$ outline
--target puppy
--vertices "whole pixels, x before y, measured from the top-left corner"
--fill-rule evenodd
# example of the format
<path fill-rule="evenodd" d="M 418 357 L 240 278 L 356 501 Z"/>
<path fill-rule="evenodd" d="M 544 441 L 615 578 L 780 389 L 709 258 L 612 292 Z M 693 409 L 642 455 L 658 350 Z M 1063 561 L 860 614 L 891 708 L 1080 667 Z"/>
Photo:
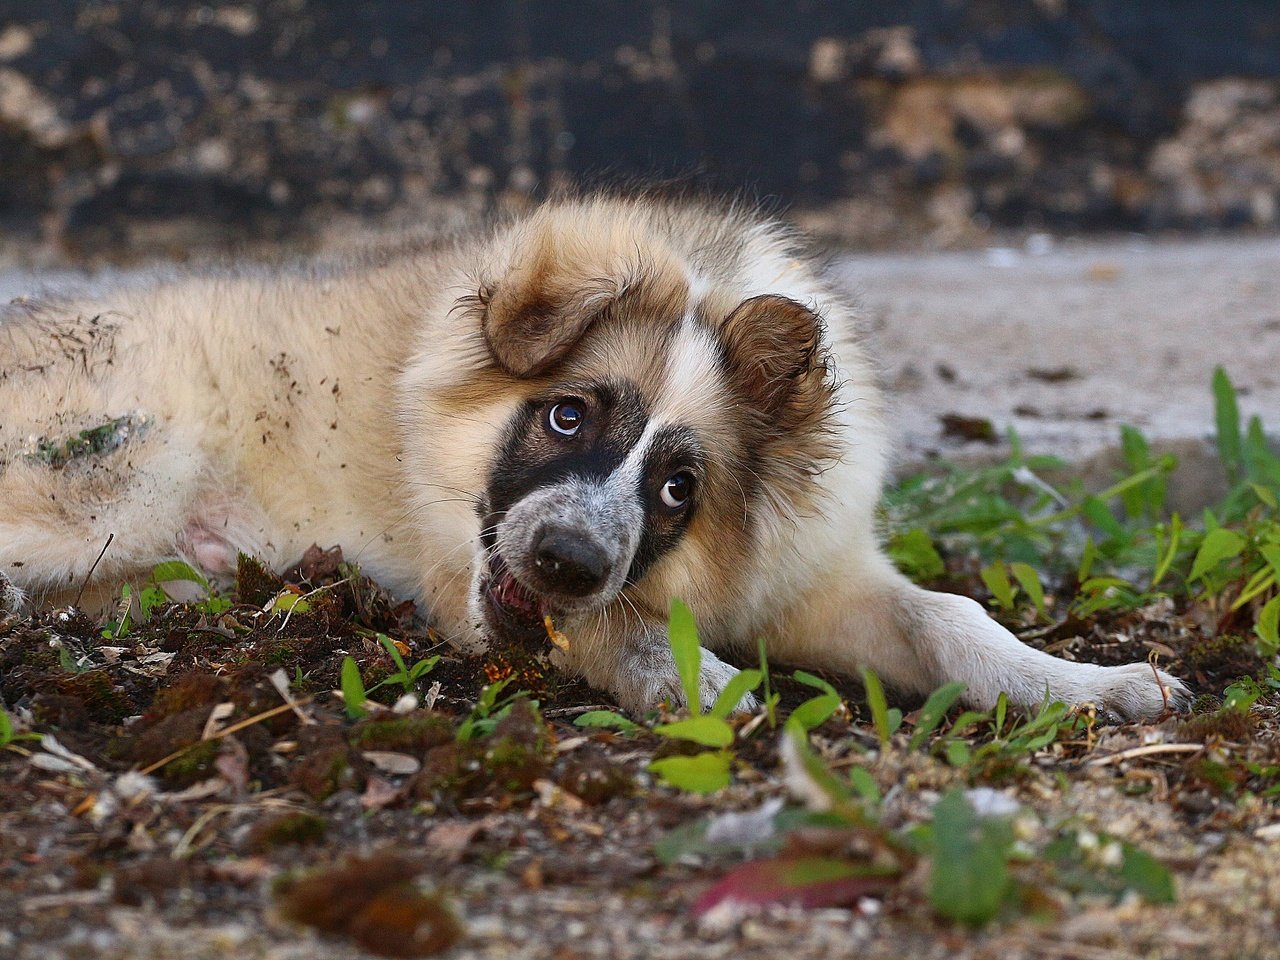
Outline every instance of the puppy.
<path fill-rule="evenodd" d="M 704 637 L 701 699 L 709 705 L 736 671 L 715 653 L 753 650 L 760 635 L 777 661 L 849 674 L 867 666 L 903 693 L 922 694 L 947 681 L 964 681 L 968 705 L 987 709 L 1004 690 L 1015 704 L 1034 705 L 1046 696 L 1145 718 L 1186 700 L 1183 684 L 1143 663 L 1110 668 L 1064 661 L 1027 647 L 966 598 L 922 590 L 898 573 L 877 545 L 875 510 L 886 461 L 881 398 L 857 335 L 854 313 L 801 254 L 786 228 L 745 208 L 602 196 L 554 202 L 508 222 L 337 261 L 277 269 L 244 268 L 165 277 L 11 303 L 0 316 L 0 567 L 19 588 L 47 597 L 79 588 L 110 534 L 115 536 L 91 580 L 105 589 L 178 555 L 216 576 L 231 572 L 241 551 L 281 565 L 315 542 L 340 544 L 387 587 L 417 597 L 439 629 L 463 649 L 538 637 L 548 614 L 571 641 L 562 663 L 637 712 L 683 696 L 664 630 L 672 597 L 690 604 Z"/>

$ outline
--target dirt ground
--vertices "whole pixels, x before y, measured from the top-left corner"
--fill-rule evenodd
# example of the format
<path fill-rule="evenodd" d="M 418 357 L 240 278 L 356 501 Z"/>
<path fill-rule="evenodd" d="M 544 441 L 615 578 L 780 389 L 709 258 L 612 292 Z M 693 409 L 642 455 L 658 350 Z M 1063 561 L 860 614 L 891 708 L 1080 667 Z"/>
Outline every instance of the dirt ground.
<path fill-rule="evenodd" d="M 368 683 L 395 666 L 373 631 L 387 631 L 409 665 L 440 647 L 400 606 L 348 570 L 306 570 L 291 575 L 316 602 L 309 610 L 265 612 L 283 584 L 252 572 L 241 577 L 233 606 L 219 613 L 164 605 L 125 635 L 103 642 L 100 624 L 65 609 L 10 623 L 0 633 L 0 696 L 52 739 L 17 741 L 0 756 L 0 945 L 14 958 L 331 958 L 365 956 L 350 940 L 388 956 L 415 956 L 413 930 L 439 931 L 457 958 L 778 957 L 1273 957 L 1280 887 L 1272 867 L 1280 837 L 1271 789 L 1280 759 L 1280 712 L 1265 700 L 1237 718 L 1206 697 L 1195 715 L 1145 725 L 1095 726 L 995 767 L 956 767 L 898 741 L 880 749 L 856 686 L 840 686 L 849 706 L 814 731 L 815 748 L 832 769 L 864 768 L 879 786 L 885 827 L 927 822 L 938 795 L 952 785 L 988 786 L 1017 808 L 1020 834 L 1032 846 L 1064 824 L 1138 844 L 1176 877 L 1177 901 L 1167 905 L 1026 886 L 1039 904 L 1034 914 L 1010 913 L 977 934 L 931 915 L 919 869 L 835 909 L 695 910 L 699 896 L 745 856 L 693 848 L 666 863 L 661 840 L 713 813 L 752 810 L 788 793 L 776 733 L 761 721 L 738 736 L 735 784 L 710 799 L 657 784 L 646 764 L 674 750 L 661 736 L 576 728 L 572 719 L 601 705 L 599 695 L 518 650 L 476 662 L 447 657 L 429 673 L 424 705 L 400 715 L 386 710 L 352 722 L 336 693 L 342 660 L 351 653 Z M 1164 666 L 1208 691 L 1261 667 L 1245 644 L 1205 634 L 1193 613 L 1168 606 L 1034 631 L 1035 642 L 1070 657 L 1117 663 L 1161 651 Z M 541 702 L 543 722 L 519 706 L 485 736 L 465 743 L 456 736 L 485 681 L 511 674 Z M 375 899 L 391 883 L 418 876 L 431 895 L 415 908 Z M 306 887 L 298 872 L 341 864 L 356 854 L 372 858 Z M 806 690 L 775 666 L 784 717 Z M 371 897 L 373 920 L 360 927 L 349 915 Z"/>

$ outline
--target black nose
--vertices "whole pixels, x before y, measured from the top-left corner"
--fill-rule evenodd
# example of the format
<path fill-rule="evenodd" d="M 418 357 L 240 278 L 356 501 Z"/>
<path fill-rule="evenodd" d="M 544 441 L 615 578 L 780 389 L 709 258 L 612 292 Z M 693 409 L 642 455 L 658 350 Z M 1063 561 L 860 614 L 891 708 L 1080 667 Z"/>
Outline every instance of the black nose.
<path fill-rule="evenodd" d="M 575 596 L 584 596 L 596 590 L 608 576 L 610 566 L 605 552 L 601 545 L 581 534 L 561 529 L 551 528 L 543 533 L 534 550 L 535 565 L 541 578 L 549 589 Z"/>

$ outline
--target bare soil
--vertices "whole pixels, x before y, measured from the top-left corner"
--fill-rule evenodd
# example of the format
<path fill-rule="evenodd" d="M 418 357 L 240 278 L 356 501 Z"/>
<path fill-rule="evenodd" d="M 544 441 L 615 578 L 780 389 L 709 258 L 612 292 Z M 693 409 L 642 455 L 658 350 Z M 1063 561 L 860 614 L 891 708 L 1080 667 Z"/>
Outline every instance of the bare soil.
<path fill-rule="evenodd" d="M 882 818 L 889 827 L 924 822 L 941 791 L 955 784 L 992 786 L 1019 805 L 1028 843 L 1065 822 L 1137 843 L 1174 871 L 1178 900 L 1160 906 L 1046 889 L 1035 915 L 1014 911 L 979 932 L 941 921 L 931 912 L 920 871 L 900 878 L 883 891 L 836 908 L 694 912 L 694 901 L 743 856 L 692 854 L 664 864 L 654 851 L 659 839 L 712 813 L 752 810 L 787 791 L 774 731 L 764 722 L 738 744 L 734 786 L 706 798 L 656 784 L 646 764 L 678 747 L 649 731 L 630 736 L 573 726 L 575 716 L 607 704 L 602 695 L 547 668 L 539 651 L 501 651 L 478 661 L 454 657 L 402 604 L 316 550 L 282 581 L 246 564 L 228 610 L 217 614 L 166 604 L 122 637 L 104 640 L 100 623 L 73 609 L 44 611 L 0 626 L 0 697 L 23 726 L 46 736 L 14 741 L 0 756 L 0 952 L 17 959 L 324 958 L 422 955 L 438 948 L 457 958 L 963 957 L 968 958 L 1276 957 L 1280 878 L 1274 869 L 1280 830 L 1272 789 L 1280 782 L 1280 711 L 1264 698 L 1246 714 L 1223 713 L 1212 695 L 1200 698 L 1195 716 L 1089 729 L 1001 767 L 958 768 L 898 741 L 880 750 L 857 686 L 838 684 L 848 706 L 814 733 L 815 748 L 832 767 L 868 769 L 884 796 Z M 1063 656 L 1108 663 L 1160 656 L 1161 665 L 1208 693 L 1264 668 L 1225 617 L 1169 603 L 1130 613 L 1017 631 Z M 408 665 L 437 652 L 444 658 L 419 684 L 419 706 L 352 719 L 337 693 L 344 656 L 354 657 L 368 686 L 396 670 L 377 633 L 392 637 Z M 508 690 L 527 689 L 542 712 L 518 705 L 485 736 L 460 742 L 455 736 L 485 684 L 515 674 Z M 784 694 L 782 714 L 809 694 L 776 664 L 773 678 Z M 264 611 L 283 590 L 308 596 L 309 609 Z M 974 578 L 959 572 L 949 586 L 980 594 Z M 390 683 L 373 695 L 391 704 L 401 686 Z M 279 669 L 288 680 L 287 698 L 270 678 Z"/>

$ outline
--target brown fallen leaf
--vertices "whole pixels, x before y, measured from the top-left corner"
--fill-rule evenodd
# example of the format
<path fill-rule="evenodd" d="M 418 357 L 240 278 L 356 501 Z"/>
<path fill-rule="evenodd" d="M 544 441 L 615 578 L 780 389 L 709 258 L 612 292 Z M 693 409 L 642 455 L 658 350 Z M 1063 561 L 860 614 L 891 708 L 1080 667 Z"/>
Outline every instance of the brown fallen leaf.
<path fill-rule="evenodd" d="M 433 827 L 427 836 L 425 846 L 434 856 L 451 865 L 460 862 L 467 848 L 478 835 L 490 825 L 490 818 L 484 818 L 477 820 L 450 819 Z"/>
<path fill-rule="evenodd" d="M 379 810 L 402 800 L 406 793 L 405 787 L 394 784 L 380 776 L 372 775 L 368 777 L 365 789 L 360 799 L 362 809 L 369 811 Z"/>
<path fill-rule="evenodd" d="M 566 635 L 555 628 L 550 614 L 544 617 L 544 624 L 548 637 L 553 645 L 562 651 L 568 651 L 570 647 L 569 641 Z"/>

